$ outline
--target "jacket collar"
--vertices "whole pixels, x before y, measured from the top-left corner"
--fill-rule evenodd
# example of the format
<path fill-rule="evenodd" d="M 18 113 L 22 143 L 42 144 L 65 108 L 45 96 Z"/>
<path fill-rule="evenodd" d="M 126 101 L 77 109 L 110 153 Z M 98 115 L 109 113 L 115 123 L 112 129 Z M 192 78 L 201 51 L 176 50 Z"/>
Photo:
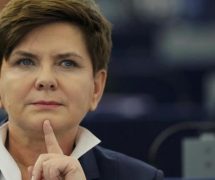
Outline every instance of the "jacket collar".
<path fill-rule="evenodd" d="M 85 175 L 87 179 L 88 180 L 95 180 L 99 179 L 100 176 L 98 167 L 95 156 L 93 149 L 92 149 L 89 151 L 81 157 L 80 158 L 79 160 L 84 171 Z"/>

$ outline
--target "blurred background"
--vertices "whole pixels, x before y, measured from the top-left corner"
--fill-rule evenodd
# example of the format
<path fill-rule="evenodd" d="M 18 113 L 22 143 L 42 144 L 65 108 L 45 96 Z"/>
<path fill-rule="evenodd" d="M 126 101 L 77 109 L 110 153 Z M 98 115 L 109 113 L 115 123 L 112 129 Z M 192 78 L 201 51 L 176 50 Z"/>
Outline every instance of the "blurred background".
<path fill-rule="evenodd" d="M 211 0 L 97 0 L 104 13 L 113 24 L 113 51 L 109 71 L 109 77 L 104 97 L 97 111 L 89 115 L 84 123 L 103 140 L 102 145 L 148 162 L 163 170 L 167 177 L 215 177 L 215 141 L 214 137 L 215 123 L 215 1 Z"/>
<path fill-rule="evenodd" d="M 211 0 L 97 0 L 103 12 L 113 24 L 113 50 L 109 70 L 109 76 L 104 96 L 98 109 L 86 117 L 83 124 L 96 134 L 102 141 L 102 145 L 108 148 L 122 152 L 126 154 L 145 161 L 163 170 L 167 177 L 215 177 L 215 140 L 214 136 L 215 124 L 215 1 Z M 1 7 L 8 0 L 0 0 Z"/>

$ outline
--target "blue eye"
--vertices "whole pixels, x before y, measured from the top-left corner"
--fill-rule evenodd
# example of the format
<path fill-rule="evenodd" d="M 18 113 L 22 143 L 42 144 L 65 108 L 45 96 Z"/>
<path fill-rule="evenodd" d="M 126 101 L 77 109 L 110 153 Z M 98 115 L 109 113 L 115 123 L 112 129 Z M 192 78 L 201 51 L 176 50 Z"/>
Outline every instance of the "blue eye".
<path fill-rule="evenodd" d="M 60 65 L 66 68 L 68 68 L 77 67 L 77 63 L 71 60 L 64 60 L 60 62 Z"/>
<path fill-rule="evenodd" d="M 33 60 L 26 58 L 27 59 L 24 58 L 19 60 L 15 63 L 18 65 L 27 66 L 35 65 L 35 62 L 34 64 Z"/>

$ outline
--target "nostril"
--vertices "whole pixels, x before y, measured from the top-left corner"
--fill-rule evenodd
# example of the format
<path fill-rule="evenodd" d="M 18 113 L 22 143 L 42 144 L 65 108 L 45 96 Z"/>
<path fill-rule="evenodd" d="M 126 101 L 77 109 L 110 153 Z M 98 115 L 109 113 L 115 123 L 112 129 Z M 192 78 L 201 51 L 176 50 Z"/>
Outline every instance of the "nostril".
<path fill-rule="evenodd" d="M 49 90 L 47 89 L 51 90 L 55 90 L 57 86 L 56 85 L 54 82 L 50 82 L 42 81 L 44 82 L 40 81 L 42 82 L 37 82 L 36 84 L 36 88 L 39 90 Z"/>
<path fill-rule="evenodd" d="M 55 87 L 52 83 L 50 86 L 51 89 L 55 89 Z"/>
<path fill-rule="evenodd" d="M 43 88 L 45 86 L 43 84 L 39 84 L 39 89 Z"/>

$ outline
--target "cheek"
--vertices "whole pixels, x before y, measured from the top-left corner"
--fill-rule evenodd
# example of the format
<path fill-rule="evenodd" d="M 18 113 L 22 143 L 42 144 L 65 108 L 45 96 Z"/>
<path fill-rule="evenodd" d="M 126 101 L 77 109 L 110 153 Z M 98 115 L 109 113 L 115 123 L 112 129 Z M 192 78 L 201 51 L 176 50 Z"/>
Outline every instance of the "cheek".
<path fill-rule="evenodd" d="M 86 105 L 88 101 L 89 104 L 92 99 L 93 94 L 94 90 L 94 84 L 92 79 L 90 79 L 84 83 L 83 88 L 81 88 L 80 95 L 82 98 L 82 99 L 85 103 Z"/>
<path fill-rule="evenodd" d="M 71 84 L 69 88 L 65 88 L 68 90 L 66 90 L 67 96 L 70 102 L 69 103 L 73 106 L 70 108 L 74 108 L 75 105 L 79 110 L 81 110 L 88 111 L 92 100 L 93 94 L 94 85 L 92 79 L 89 79 L 89 78 L 84 81 L 82 80 L 76 81 L 72 84 Z M 76 82 L 78 83 L 75 83 Z"/>
<path fill-rule="evenodd" d="M 0 80 L 0 93 L 1 99 L 3 106 L 12 106 L 12 104 L 20 102 L 22 100 L 23 102 L 24 97 L 28 94 L 27 92 L 29 88 L 27 87 L 30 87 L 29 84 L 28 78 L 25 78 L 23 79 L 9 75 L 4 75 Z"/>
<path fill-rule="evenodd" d="M 14 109 L 13 107 L 17 105 L 15 104 L 18 104 L 23 97 L 21 97 L 21 94 L 20 94 L 18 89 L 13 87 L 15 86 L 13 84 L 13 86 L 8 83 L 9 84 L 7 84 L 2 87 L 1 88 L 1 102 L 3 107 L 3 109 L 4 107 L 7 112 L 10 109 Z"/>

